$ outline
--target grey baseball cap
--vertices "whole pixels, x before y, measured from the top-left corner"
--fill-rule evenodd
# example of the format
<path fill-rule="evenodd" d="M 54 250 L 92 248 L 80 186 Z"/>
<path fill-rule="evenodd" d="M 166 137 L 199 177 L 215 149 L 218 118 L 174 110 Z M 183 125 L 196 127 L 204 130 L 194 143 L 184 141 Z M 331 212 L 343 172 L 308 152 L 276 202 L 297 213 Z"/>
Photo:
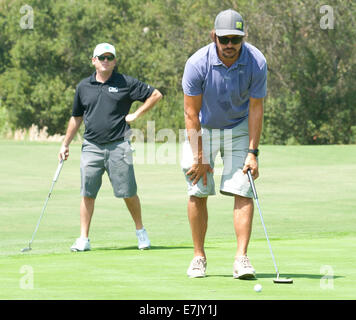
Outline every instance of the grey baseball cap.
<path fill-rule="evenodd" d="M 230 9 L 223 11 L 218 14 L 215 20 L 215 31 L 217 36 L 236 35 L 244 36 L 245 35 L 244 28 L 244 22 L 242 17 L 239 13 L 234 10 Z"/>

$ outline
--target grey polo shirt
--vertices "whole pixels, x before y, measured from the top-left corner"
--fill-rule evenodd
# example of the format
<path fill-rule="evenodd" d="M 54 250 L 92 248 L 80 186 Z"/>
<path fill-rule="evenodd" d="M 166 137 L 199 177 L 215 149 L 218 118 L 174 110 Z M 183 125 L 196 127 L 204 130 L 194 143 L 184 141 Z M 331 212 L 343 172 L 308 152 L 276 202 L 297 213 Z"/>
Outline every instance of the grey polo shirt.
<path fill-rule="evenodd" d="M 113 72 L 111 76 L 105 83 L 96 82 L 96 71 L 91 76 L 82 80 L 77 86 L 72 111 L 72 116 L 77 117 L 83 116 L 85 127 L 84 138 L 89 141 L 94 143 L 103 144 L 123 139 L 131 127 L 125 122 L 125 116 L 129 113 L 131 106 L 134 101 L 139 101 L 143 102 L 150 97 L 154 90 L 154 88 L 132 77 L 119 73 Z"/>

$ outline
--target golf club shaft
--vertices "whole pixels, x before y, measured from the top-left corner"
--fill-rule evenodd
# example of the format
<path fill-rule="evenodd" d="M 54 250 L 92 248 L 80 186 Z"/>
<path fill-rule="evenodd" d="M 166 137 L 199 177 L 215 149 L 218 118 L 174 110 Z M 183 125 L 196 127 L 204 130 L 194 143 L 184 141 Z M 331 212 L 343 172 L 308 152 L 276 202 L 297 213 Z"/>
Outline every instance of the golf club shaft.
<path fill-rule="evenodd" d="M 44 205 L 42 209 L 42 211 L 37 223 L 36 227 L 34 231 L 31 239 L 29 243 L 29 249 L 33 241 L 39 226 L 43 216 L 48 202 L 54 187 L 55 183 L 57 180 L 60 172 L 63 166 L 64 161 L 62 160 L 61 160 L 58 166 L 52 181 L 52 184 L 49 192 Z"/>
<path fill-rule="evenodd" d="M 263 225 L 264 232 L 268 243 L 270 252 L 274 265 L 277 274 L 277 278 L 279 277 L 279 273 L 276 262 L 273 252 L 268 235 L 267 231 L 262 214 L 258 199 L 257 193 L 252 175 L 250 169 L 247 172 L 248 177 L 251 185 L 256 203 L 259 213 L 262 225 Z"/>
<path fill-rule="evenodd" d="M 256 202 L 258 209 L 261 220 L 264 230 L 265 235 L 269 246 L 270 254 L 271 254 L 275 269 L 277 274 L 277 279 L 279 275 L 279 273 L 275 259 L 270 242 L 267 232 L 266 228 L 261 211 L 258 199 L 256 197 Z"/>
<path fill-rule="evenodd" d="M 65 160 L 61 159 L 58 166 L 54 176 L 53 178 L 53 182 L 56 182 L 58 178 L 64 163 L 64 161 Z"/>

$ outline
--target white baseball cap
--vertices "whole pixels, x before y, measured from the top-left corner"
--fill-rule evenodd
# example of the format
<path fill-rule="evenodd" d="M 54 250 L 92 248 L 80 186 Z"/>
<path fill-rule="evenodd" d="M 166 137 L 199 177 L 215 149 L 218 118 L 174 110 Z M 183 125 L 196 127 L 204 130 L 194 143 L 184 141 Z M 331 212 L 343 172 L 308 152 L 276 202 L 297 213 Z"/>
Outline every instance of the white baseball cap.
<path fill-rule="evenodd" d="M 108 43 L 99 43 L 95 48 L 93 53 L 93 57 L 99 56 L 103 54 L 108 52 L 114 55 L 115 58 L 116 56 L 116 51 L 114 46 Z"/>

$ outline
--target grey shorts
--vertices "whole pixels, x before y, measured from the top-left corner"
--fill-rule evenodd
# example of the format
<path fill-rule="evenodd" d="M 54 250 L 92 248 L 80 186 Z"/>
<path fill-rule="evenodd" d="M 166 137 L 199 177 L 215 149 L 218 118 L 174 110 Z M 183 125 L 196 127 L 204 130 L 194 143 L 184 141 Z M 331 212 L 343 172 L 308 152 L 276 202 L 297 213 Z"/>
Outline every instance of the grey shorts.
<path fill-rule="evenodd" d="M 238 195 L 249 198 L 253 197 L 252 189 L 247 176 L 242 170 L 247 156 L 249 144 L 248 119 L 245 119 L 242 123 L 231 129 L 214 129 L 202 128 L 202 135 L 203 151 L 204 157 L 213 169 L 214 168 L 216 156 L 220 152 L 223 163 L 223 170 L 221 175 L 220 190 L 222 194 L 231 196 Z M 206 197 L 210 195 L 215 195 L 215 189 L 214 174 L 207 172 L 207 186 L 203 185 L 202 177 L 197 184 L 193 185 L 190 177 L 186 175 L 193 163 L 193 155 L 191 145 L 187 138 L 186 133 L 186 139 L 183 145 L 181 166 L 184 173 L 188 188 L 188 195 L 199 197 Z"/>
<path fill-rule="evenodd" d="M 100 145 L 95 143 L 84 140 L 82 148 L 80 167 L 81 175 L 81 195 L 95 199 L 102 184 L 102 177 L 105 171 L 107 172 L 114 192 L 114 195 L 119 198 L 128 198 L 137 194 L 137 187 L 134 173 L 132 151 L 130 143 L 127 141 L 118 141 Z"/>

